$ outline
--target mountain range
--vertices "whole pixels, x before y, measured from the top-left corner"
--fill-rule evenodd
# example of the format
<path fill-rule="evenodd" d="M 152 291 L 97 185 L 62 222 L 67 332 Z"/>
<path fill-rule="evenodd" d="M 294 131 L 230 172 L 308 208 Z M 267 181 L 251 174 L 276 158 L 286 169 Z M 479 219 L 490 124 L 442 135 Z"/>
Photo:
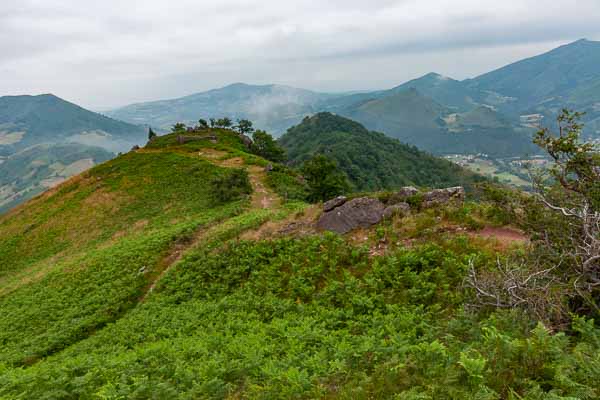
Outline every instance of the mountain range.
<path fill-rule="evenodd" d="M 329 111 L 354 119 L 365 126 L 437 154 L 468 153 L 484 153 L 496 157 L 503 157 L 530 154 L 537 150 L 531 144 L 531 136 L 540 123 L 549 124 L 563 106 L 586 111 L 587 134 L 600 138 L 600 71 L 597 67 L 600 56 L 600 42 L 580 40 L 541 55 L 517 62 L 472 79 L 460 81 L 433 72 L 387 90 L 348 94 L 319 93 L 280 85 L 250 85 L 239 83 L 177 99 L 135 104 L 108 112 L 109 116 L 138 124 L 145 124 L 164 130 L 179 120 L 192 125 L 199 118 L 227 116 L 254 120 L 258 127 L 281 136 L 289 127 L 298 123 L 307 115 L 323 111 Z"/>
<path fill-rule="evenodd" d="M 52 95 L 0 97 L 0 167 L 4 162 L 0 201 L 6 207 L 33 196 L 52 182 L 58 182 L 79 169 L 68 167 L 74 163 L 88 166 L 146 140 L 146 125 L 166 132 L 176 121 L 194 125 L 199 118 L 219 117 L 244 118 L 252 120 L 256 126 L 280 136 L 293 126 L 301 123 L 306 116 L 327 112 L 349 118 L 363 125 L 366 131 L 377 131 L 436 155 L 459 154 L 484 154 L 496 159 L 534 154 L 538 149 L 531 142 L 532 133 L 541 125 L 549 125 L 563 106 L 585 112 L 586 135 L 600 141 L 600 71 L 597 67 L 600 57 L 600 42 L 580 40 L 540 55 L 514 63 L 472 79 L 460 81 L 433 72 L 387 90 L 336 94 L 322 93 L 280 85 L 251 85 L 239 83 L 177 99 L 135 104 L 101 114 L 95 113 Z M 78 154 L 82 157 L 73 161 L 73 154 Z"/>

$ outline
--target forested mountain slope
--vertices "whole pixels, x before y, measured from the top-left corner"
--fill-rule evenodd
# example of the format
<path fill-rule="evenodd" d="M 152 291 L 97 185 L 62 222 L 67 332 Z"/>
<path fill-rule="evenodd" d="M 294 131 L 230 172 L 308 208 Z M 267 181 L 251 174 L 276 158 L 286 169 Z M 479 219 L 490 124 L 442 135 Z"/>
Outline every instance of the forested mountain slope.
<path fill-rule="evenodd" d="M 323 154 L 336 161 L 339 167 L 348 177 L 356 190 L 377 190 L 392 189 L 408 185 L 431 187 L 442 187 L 462 185 L 469 186 L 484 179 L 468 172 L 456 165 L 423 152 L 412 146 L 404 144 L 381 133 L 370 131 L 360 124 L 349 119 L 329 113 L 319 113 L 305 119 L 298 125 L 289 129 L 287 133 L 278 140 L 286 150 L 291 162 L 299 164 L 316 154 Z"/>

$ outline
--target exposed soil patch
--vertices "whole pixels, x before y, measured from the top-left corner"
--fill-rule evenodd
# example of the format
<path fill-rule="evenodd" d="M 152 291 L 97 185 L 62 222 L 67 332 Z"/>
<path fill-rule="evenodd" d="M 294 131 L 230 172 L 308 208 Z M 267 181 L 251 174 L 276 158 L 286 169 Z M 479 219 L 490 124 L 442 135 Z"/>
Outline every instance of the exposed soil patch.
<path fill-rule="evenodd" d="M 495 240 L 504 248 L 510 247 L 514 245 L 525 244 L 529 242 L 529 238 L 521 231 L 514 228 L 506 227 L 487 227 L 477 232 L 471 234 L 481 238 Z"/>
<path fill-rule="evenodd" d="M 245 163 L 242 157 L 234 157 L 221 161 L 217 162 L 217 164 L 223 167 L 230 168 L 238 168 L 244 166 Z"/>
<path fill-rule="evenodd" d="M 216 159 L 220 159 L 224 157 L 228 154 L 227 152 L 214 149 L 210 148 L 204 148 L 199 151 L 198 155 L 201 157 L 214 160 Z"/>
<path fill-rule="evenodd" d="M 253 187 L 252 204 L 252 208 L 260 208 L 264 209 L 273 208 L 279 205 L 279 200 L 276 194 L 266 187 L 265 183 L 266 175 L 262 167 L 256 166 L 250 166 L 248 169 L 250 180 Z"/>

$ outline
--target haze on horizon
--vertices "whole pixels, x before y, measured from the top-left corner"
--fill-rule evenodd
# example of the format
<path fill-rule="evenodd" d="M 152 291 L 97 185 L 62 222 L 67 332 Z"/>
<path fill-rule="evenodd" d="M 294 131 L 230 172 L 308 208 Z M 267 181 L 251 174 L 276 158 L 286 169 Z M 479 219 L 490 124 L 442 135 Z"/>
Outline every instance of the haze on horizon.
<path fill-rule="evenodd" d="M 226 0 L 212 2 L 187 0 L 107 0 L 101 3 L 88 0 L 3 0 L 0 9 L 0 95 L 52 93 L 89 108 L 103 109 L 135 102 L 177 97 L 238 82 L 257 84 L 278 83 L 325 92 L 388 88 L 432 71 L 458 79 L 473 77 L 522 58 L 532 56 L 581 38 L 600 39 L 600 6 L 596 0 L 561 0 L 545 1 L 523 0 L 487 1 L 463 0 L 384 0 L 367 2 L 355 0 L 316 1 Z"/>

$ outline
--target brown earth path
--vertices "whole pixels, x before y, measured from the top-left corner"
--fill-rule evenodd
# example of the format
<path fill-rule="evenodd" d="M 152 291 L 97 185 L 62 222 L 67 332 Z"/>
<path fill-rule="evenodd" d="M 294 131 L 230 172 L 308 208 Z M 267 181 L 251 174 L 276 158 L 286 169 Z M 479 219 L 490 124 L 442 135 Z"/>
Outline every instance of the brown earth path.
<path fill-rule="evenodd" d="M 514 228 L 508 227 L 486 227 L 481 230 L 474 233 L 471 235 L 478 237 L 497 241 L 504 249 L 512 246 L 525 244 L 529 242 L 529 237 L 523 232 Z"/>

